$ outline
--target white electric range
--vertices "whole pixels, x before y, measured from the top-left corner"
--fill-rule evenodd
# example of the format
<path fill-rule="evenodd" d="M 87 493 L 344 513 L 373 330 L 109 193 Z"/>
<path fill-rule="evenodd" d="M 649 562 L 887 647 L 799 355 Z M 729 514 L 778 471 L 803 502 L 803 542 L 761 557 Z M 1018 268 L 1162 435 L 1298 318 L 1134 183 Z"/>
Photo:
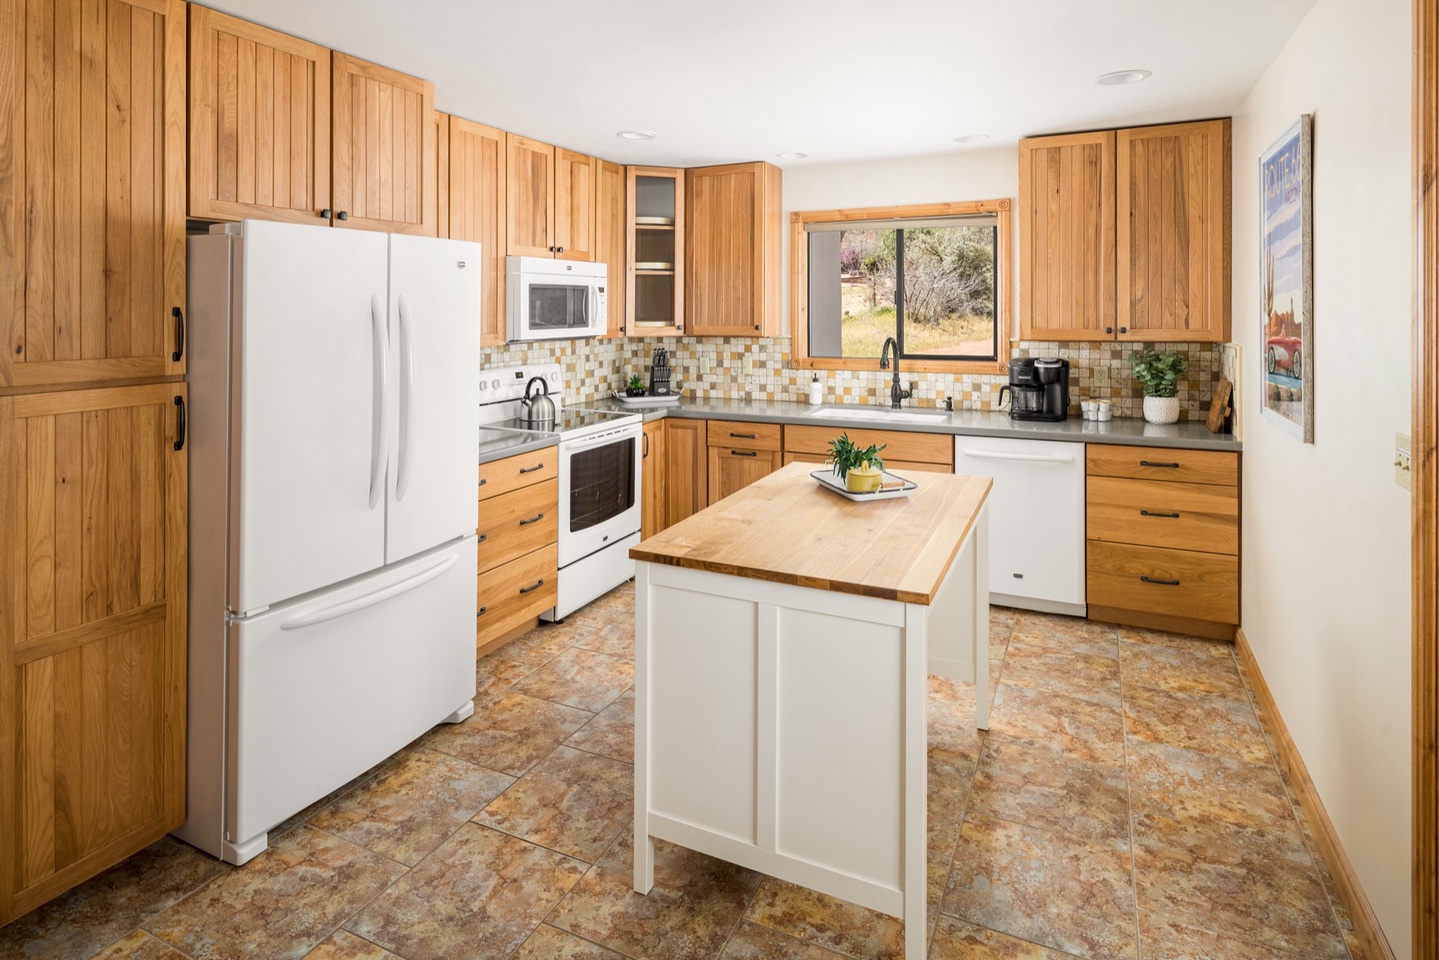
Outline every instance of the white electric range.
<path fill-rule="evenodd" d="M 547 620 L 558 620 L 634 576 L 635 568 L 628 551 L 640 541 L 641 503 L 642 419 L 640 415 L 563 407 L 562 368 L 555 364 L 495 368 L 481 372 L 481 427 L 559 434 L 559 509 L 557 605 L 540 616 Z M 521 400 L 534 377 L 542 377 L 557 408 L 554 421 L 528 422 Z"/>

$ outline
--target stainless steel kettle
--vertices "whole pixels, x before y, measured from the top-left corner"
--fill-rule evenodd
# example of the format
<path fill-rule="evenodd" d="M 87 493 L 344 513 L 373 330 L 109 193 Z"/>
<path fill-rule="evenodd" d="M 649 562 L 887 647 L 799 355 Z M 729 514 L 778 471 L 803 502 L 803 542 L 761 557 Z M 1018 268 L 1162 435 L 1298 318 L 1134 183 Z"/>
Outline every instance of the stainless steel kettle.
<path fill-rule="evenodd" d="M 530 426 L 553 426 L 557 414 L 555 402 L 549 395 L 547 381 L 541 376 L 533 376 L 527 384 L 524 397 L 520 402 L 525 412 L 520 418 L 523 423 Z M 532 393 L 532 389 L 537 382 L 542 388 L 542 392 L 537 396 Z"/>

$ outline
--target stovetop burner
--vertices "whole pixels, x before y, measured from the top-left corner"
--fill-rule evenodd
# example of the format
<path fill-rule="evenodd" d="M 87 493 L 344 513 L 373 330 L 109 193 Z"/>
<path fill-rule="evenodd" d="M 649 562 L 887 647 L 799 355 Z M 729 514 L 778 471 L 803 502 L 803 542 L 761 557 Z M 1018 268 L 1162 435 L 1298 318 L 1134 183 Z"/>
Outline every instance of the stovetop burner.
<path fill-rule="evenodd" d="M 617 426 L 637 419 L 637 415 L 576 408 L 561 408 L 553 424 L 537 423 L 530 423 L 518 418 L 503 421 L 494 425 L 512 429 L 537 430 L 566 434 L 593 429 L 612 424 Z"/>

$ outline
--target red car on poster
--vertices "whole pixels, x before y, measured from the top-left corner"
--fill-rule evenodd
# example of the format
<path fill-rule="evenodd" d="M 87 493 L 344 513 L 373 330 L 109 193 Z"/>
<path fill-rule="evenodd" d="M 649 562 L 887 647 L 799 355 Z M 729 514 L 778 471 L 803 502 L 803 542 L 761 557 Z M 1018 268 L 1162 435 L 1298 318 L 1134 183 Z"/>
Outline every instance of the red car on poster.
<path fill-rule="evenodd" d="M 1299 337 L 1272 336 L 1266 339 L 1266 371 L 1271 374 L 1282 372 L 1296 378 L 1302 378 L 1302 343 Z"/>

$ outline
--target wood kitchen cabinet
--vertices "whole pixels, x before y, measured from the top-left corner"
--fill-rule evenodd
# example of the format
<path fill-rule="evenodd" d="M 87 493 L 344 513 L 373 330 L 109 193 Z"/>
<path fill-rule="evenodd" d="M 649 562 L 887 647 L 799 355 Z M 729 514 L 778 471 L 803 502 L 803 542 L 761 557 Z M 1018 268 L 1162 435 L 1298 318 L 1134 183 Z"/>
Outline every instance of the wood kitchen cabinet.
<path fill-rule="evenodd" d="M 671 526 L 704 509 L 708 503 L 707 436 L 707 422 L 703 420 L 679 419 L 666 419 L 663 456 L 664 518 L 666 527 Z"/>
<path fill-rule="evenodd" d="M 563 260 L 594 261 L 596 186 L 596 158 L 556 147 L 554 170 L 555 215 L 554 226 L 555 258 Z"/>
<path fill-rule="evenodd" d="M 1020 302 L 1022 339 L 1066 341 L 1096 340 L 1190 342 L 1222 342 L 1229 338 L 1230 278 L 1230 121 L 1225 119 L 1020 140 Z"/>
<path fill-rule="evenodd" d="M 780 329 L 781 170 L 771 164 L 760 162 L 687 169 L 686 174 L 685 267 L 686 323 L 690 336 L 779 336 Z"/>
<path fill-rule="evenodd" d="M 661 419 L 645 423 L 643 429 L 641 492 L 642 503 L 641 524 L 641 537 L 645 539 L 661 531 L 667 526 L 665 515 L 665 478 L 664 469 L 666 420 Z"/>
<path fill-rule="evenodd" d="M 11 23 L 0 38 L 1 75 L 10 86 L 0 97 L 0 288 L 7 298 L 0 319 L 6 341 L 0 353 L 0 389 L 177 375 L 185 372 L 180 326 L 185 302 L 185 4 L 177 0 L 110 0 L 103 8 L 81 0 L 8 0 L 4 8 Z"/>
<path fill-rule="evenodd" d="M 707 423 L 707 504 L 714 504 L 774 471 L 782 467 L 782 425 L 776 424 L 714 420 Z"/>
<path fill-rule="evenodd" d="M 626 182 L 625 171 L 622 166 L 602 160 L 596 160 L 594 261 L 607 264 L 606 282 L 608 322 L 606 337 L 624 336 L 625 331 L 625 292 Z"/>
<path fill-rule="evenodd" d="M 0 924 L 9 921 L 155 841 L 181 824 L 185 816 L 185 753 L 187 452 L 180 441 L 184 383 L 155 384 L 0 397 L 0 531 L 0 567 L 4 614 L 0 619 Z"/>
<path fill-rule="evenodd" d="M 627 167 L 626 172 L 626 329 L 629 336 L 680 335 L 685 331 L 685 171 L 679 168 Z"/>
<path fill-rule="evenodd" d="M 502 345 L 506 342 L 506 134 L 500 130 L 456 117 L 448 117 L 448 173 L 447 200 L 448 237 L 481 243 L 481 278 L 482 302 L 480 322 L 482 347 Z"/>
<path fill-rule="evenodd" d="M 828 459 L 829 441 L 845 432 L 858 447 L 885 446 L 880 453 L 886 469 L 898 471 L 911 470 L 953 473 L 954 444 L 952 435 L 932 434 L 909 431 L 896 431 L 820 426 L 786 425 L 784 429 L 784 464 L 798 461 L 822 464 Z"/>
<path fill-rule="evenodd" d="M 570 260 L 590 261 L 594 259 L 596 166 L 594 158 L 515 134 L 507 134 L 507 249 L 509 254 Z"/>
<path fill-rule="evenodd" d="M 476 620 L 476 642 L 482 654 L 508 640 L 510 634 L 556 604 L 558 509 L 558 449 L 551 447 L 480 465 L 478 476 L 478 560 Z"/>

